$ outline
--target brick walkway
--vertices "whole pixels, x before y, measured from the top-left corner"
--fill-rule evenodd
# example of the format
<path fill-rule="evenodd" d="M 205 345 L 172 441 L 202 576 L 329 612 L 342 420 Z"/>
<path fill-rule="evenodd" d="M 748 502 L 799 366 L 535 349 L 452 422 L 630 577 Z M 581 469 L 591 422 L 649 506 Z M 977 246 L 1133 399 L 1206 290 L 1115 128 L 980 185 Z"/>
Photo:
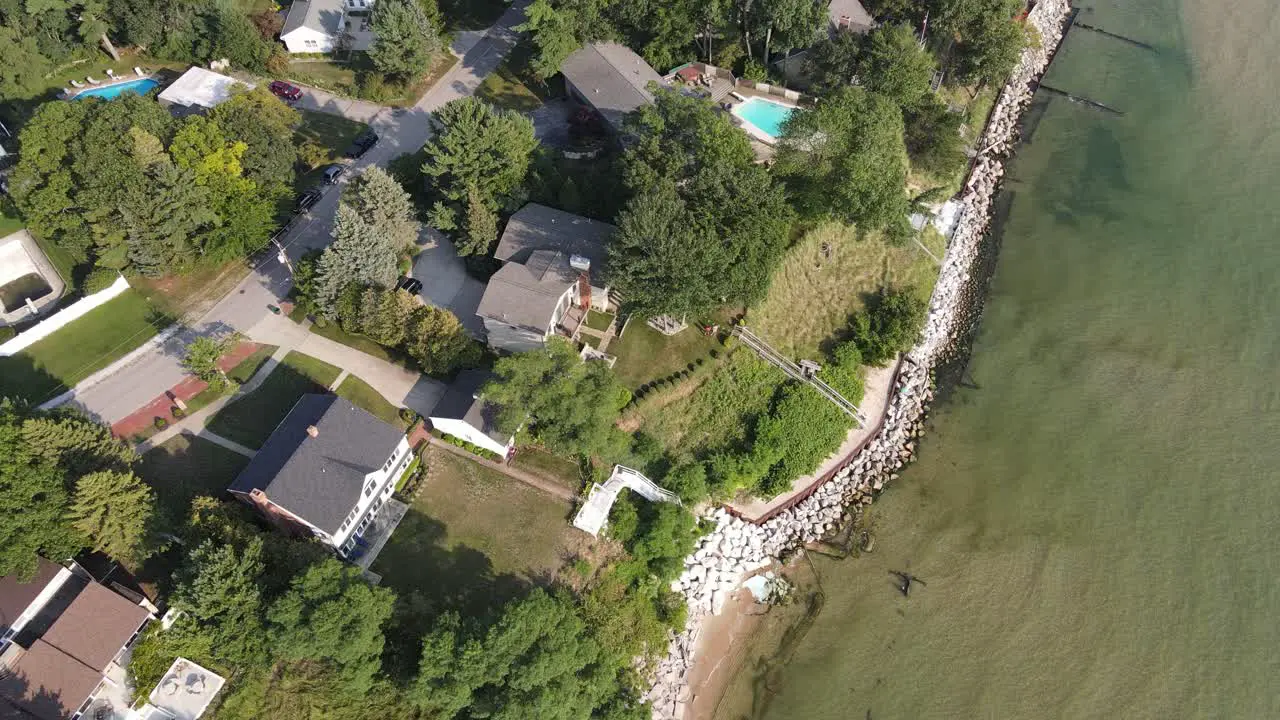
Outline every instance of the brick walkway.
<path fill-rule="evenodd" d="M 168 391 L 158 396 L 128 416 L 111 425 L 113 434 L 121 438 L 129 438 L 154 426 L 155 418 L 160 417 L 171 423 L 175 420 L 170 413 L 174 404 L 173 398 L 178 398 L 186 402 L 206 389 L 208 385 L 194 376 L 189 375 Z M 252 342 L 241 342 L 234 350 L 221 358 L 217 364 L 224 372 L 228 372 L 259 349 L 262 345 Z"/>

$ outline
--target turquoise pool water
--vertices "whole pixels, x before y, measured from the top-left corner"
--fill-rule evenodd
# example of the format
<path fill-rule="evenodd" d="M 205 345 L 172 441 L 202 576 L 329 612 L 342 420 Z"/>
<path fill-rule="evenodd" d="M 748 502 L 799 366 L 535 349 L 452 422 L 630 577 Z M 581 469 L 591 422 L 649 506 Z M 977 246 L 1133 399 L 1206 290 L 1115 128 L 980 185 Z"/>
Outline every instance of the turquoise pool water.
<path fill-rule="evenodd" d="M 761 132 L 774 139 L 778 138 L 781 134 L 784 123 L 797 108 L 758 97 L 750 97 L 746 101 L 735 106 L 731 111 L 737 116 L 741 118 Z"/>
<path fill-rule="evenodd" d="M 142 78 L 109 86 L 89 89 L 75 95 L 73 99 L 81 99 L 91 97 L 97 97 L 107 99 L 113 99 L 126 92 L 130 92 L 143 95 L 159 85 L 158 81 L 150 78 Z"/>

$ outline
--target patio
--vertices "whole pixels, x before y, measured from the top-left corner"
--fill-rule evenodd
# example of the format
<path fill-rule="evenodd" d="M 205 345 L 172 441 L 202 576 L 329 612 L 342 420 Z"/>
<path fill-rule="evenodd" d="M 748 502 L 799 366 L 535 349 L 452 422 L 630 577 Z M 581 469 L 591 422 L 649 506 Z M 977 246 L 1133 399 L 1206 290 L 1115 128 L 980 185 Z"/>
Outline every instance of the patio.
<path fill-rule="evenodd" d="M 388 498 L 367 527 L 357 535 L 356 546 L 347 559 L 362 570 L 367 572 L 389 540 L 408 510 L 408 505 L 394 498 Z"/>

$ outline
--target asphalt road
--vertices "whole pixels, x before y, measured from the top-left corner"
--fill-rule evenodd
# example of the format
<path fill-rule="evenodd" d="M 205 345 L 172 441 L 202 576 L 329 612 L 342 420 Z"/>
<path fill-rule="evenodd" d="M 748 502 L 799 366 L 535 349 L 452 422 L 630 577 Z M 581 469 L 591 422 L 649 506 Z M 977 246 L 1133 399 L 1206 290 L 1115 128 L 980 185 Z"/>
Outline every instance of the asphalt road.
<path fill-rule="evenodd" d="M 332 225 L 342 188 L 349 179 L 371 165 L 387 166 L 392 159 L 420 148 L 430 136 L 429 113 L 451 100 L 471 95 L 512 49 L 519 34 L 510 29 L 523 20 L 523 2 L 515 4 L 478 41 L 476 33 L 463 34 L 454 45 L 464 56 L 414 107 L 403 109 L 381 108 L 370 119 L 368 103 L 353 103 L 316 92 L 302 102 L 309 109 L 351 116 L 358 121 L 368 121 L 381 138 L 377 145 L 353 165 L 339 185 L 327 187 L 322 199 L 301 218 L 281 241 L 292 262 L 310 250 L 324 248 L 331 240 Z M 265 253 L 249 276 L 188 329 L 77 386 L 59 400 L 58 404 L 73 403 L 104 422 L 114 423 L 177 384 L 187 374 L 179 363 L 185 347 L 194 337 L 233 330 L 246 331 L 268 315 L 269 308 L 287 297 L 291 284 L 289 269 L 271 253 Z M 468 278 L 456 278 L 462 264 L 448 241 L 436 235 L 430 256 L 442 265 L 434 274 L 470 291 L 435 298 L 424 288 L 424 298 L 447 307 L 457 298 L 460 304 L 471 304 L 475 287 L 466 285 Z M 459 313 L 474 313 L 474 308 L 457 307 Z"/>

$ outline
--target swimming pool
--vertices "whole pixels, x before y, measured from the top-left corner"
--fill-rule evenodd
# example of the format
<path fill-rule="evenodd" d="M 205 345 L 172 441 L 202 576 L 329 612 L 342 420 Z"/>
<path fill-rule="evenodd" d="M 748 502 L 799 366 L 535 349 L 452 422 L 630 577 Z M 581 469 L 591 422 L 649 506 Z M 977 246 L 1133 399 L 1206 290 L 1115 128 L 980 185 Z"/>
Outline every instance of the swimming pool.
<path fill-rule="evenodd" d="M 785 122 L 797 108 L 760 97 L 750 97 L 732 108 L 732 113 L 743 120 L 750 126 L 748 130 L 753 129 L 759 132 L 758 139 L 772 143 L 781 135 L 783 126 Z"/>
<path fill-rule="evenodd" d="M 149 78 L 141 78 L 125 82 L 102 87 L 97 87 L 84 90 L 75 95 L 73 99 L 81 99 L 91 97 L 97 97 L 105 99 L 113 99 L 126 92 L 130 92 L 143 95 L 159 85 L 159 81 Z"/>

